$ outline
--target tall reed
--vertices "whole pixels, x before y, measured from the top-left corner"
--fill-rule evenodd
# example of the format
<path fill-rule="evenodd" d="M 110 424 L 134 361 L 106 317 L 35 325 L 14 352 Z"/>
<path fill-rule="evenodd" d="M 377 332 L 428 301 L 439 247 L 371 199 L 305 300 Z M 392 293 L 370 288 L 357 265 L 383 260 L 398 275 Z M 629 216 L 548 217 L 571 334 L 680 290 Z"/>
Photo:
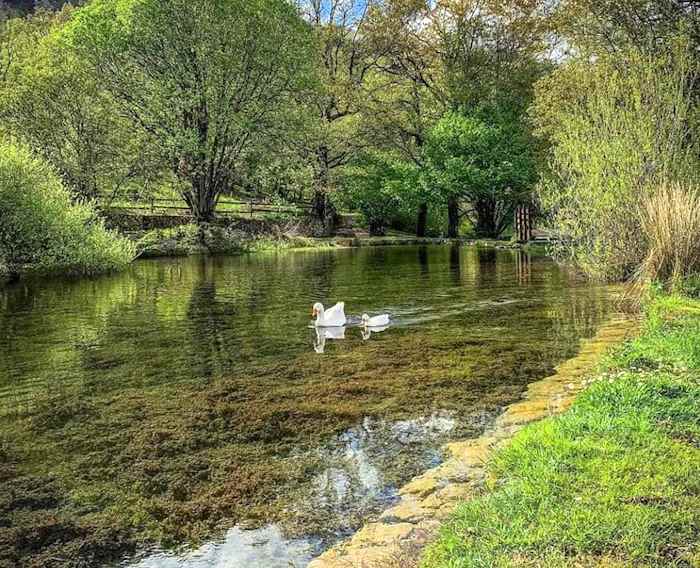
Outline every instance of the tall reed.
<path fill-rule="evenodd" d="M 678 183 L 663 186 L 643 200 L 640 215 L 643 234 L 646 241 L 646 256 L 639 269 L 637 277 L 638 282 L 658 282 L 671 289 L 680 285 L 685 278 L 700 273 L 700 193 L 696 187 L 685 187 Z"/>

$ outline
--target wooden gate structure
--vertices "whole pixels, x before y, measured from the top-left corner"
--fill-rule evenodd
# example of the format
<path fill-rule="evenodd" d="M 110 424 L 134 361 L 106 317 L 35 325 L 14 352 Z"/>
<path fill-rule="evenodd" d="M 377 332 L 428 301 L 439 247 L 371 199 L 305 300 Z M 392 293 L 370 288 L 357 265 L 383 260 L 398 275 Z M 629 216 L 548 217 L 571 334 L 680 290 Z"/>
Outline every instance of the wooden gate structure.
<path fill-rule="evenodd" d="M 518 242 L 523 243 L 529 242 L 532 238 L 532 228 L 533 230 L 532 221 L 532 208 L 530 204 L 520 204 L 515 211 L 514 229 Z"/>

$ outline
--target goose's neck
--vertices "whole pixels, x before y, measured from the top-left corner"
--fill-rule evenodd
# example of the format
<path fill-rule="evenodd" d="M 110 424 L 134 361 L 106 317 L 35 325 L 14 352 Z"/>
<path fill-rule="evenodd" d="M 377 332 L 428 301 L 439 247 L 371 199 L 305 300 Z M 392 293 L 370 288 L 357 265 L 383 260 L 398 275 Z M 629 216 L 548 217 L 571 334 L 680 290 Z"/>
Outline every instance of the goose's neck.
<path fill-rule="evenodd" d="M 316 320 L 316 324 L 318 324 L 322 322 L 324 318 L 325 311 L 323 307 L 321 307 L 321 308 L 317 310 Z"/>

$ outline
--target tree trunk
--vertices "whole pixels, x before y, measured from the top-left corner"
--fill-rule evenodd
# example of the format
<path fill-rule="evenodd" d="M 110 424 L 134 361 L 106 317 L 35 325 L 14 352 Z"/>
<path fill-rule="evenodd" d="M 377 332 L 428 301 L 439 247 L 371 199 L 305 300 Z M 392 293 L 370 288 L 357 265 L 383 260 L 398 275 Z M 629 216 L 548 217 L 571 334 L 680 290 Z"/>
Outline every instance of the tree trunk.
<path fill-rule="evenodd" d="M 455 197 L 450 197 L 448 200 L 448 230 L 447 234 L 448 238 L 458 238 L 459 226 L 459 212 L 458 199 Z"/>
<path fill-rule="evenodd" d="M 319 236 L 327 236 L 332 235 L 335 229 L 335 219 L 336 213 L 328 197 L 328 191 L 324 188 L 319 188 L 314 193 L 312 204 L 312 213 L 314 218 L 318 224 L 318 230 Z"/>
<path fill-rule="evenodd" d="M 212 222 L 215 216 L 216 200 L 218 193 L 211 188 L 201 186 L 197 187 L 193 183 L 193 188 L 184 194 L 184 198 L 187 203 L 195 222 L 200 225 Z"/>
<path fill-rule="evenodd" d="M 327 202 L 327 198 L 326 194 L 324 190 L 316 190 L 313 197 L 312 204 L 312 212 L 315 218 L 320 221 L 324 220 L 326 216 Z"/>
<path fill-rule="evenodd" d="M 501 235 L 498 234 L 496 218 L 496 208 L 495 203 L 489 200 L 484 200 L 476 203 L 475 207 L 476 217 L 476 225 L 475 229 L 478 236 L 489 238 L 497 238 Z"/>
<path fill-rule="evenodd" d="M 189 189 L 183 191 L 182 196 L 189 208 L 195 222 L 200 225 L 211 222 L 214 218 L 217 201 L 221 188 L 216 186 L 212 181 L 214 178 L 198 172 L 207 172 L 206 164 L 199 164 L 193 169 L 190 163 L 184 156 L 179 163 L 177 171 L 178 176 L 189 184 Z"/>
<path fill-rule="evenodd" d="M 317 225 L 314 231 L 318 236 L 329 236 L 333 234 L 335 230 L 336 213 L 330 201 L 329 197 L 331 185 L 331 162 L 329 149 L 325 146 L 321 144 L 316 150 L 318 168 L 314 176 L 314 194 L 312 202 L 312 214 Z"/>
<path fill-rule="evenodd" d="M 384 223 L 381 221 L 374 220 L 369 222 L 369 235 L 378 237 L 385 236 L 386 230 Z"/>
<path fill-rule="evenodd" d="M 321 144 L 316 150 L 317 162 L 318 168 L 314 175 L 314 194 L 312 202 L 312 214 L 317 225 L 314 231 L 318 236 L 331 236 L 335 231 L 335 227 L 336 213 L 330 201 L 329 197 L 331 185 L 331 165 L 330 152 L 327 146 Z"/>
<path fill-rule="evenodd" d="M 424 202 L 419 205 L 418 209 L 418 213 L 416 229 L 416 237 L 425 237 L 427 228 L 428 204 Z"/>

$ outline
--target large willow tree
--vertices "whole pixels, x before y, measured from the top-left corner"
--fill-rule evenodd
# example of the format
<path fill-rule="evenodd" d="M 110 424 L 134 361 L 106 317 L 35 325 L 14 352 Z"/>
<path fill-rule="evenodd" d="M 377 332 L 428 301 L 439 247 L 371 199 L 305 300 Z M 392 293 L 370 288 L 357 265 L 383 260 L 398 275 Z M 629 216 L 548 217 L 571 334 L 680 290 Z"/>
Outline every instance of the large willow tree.
<path fill-rule="evenodd" d="M 81 10 L 65 31 L 78 56 L 89 62 L 118 103 L 121 111 L 155 140 L 159 152 L 179 178 L 182 195 L 198 223 L 212 220 L 219 195 L 231 186 L 241 161 L 250 146 L 274 131 L 291 96 L 305 86 L 312 42 L 310 31 L 292 4 L 283 0 L 96 0 Z"/>

